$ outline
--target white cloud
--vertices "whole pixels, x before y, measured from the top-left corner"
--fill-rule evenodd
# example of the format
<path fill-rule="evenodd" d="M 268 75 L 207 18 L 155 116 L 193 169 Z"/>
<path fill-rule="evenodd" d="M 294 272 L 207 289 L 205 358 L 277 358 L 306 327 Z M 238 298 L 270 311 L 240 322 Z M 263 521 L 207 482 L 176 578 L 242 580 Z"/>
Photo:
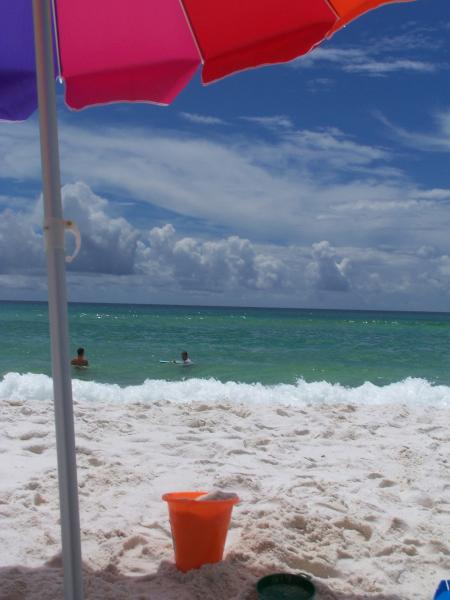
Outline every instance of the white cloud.
<path fill-rule="evenodd" d="M 180 115 L 183 119 L 193 123 L 205 125 L 226 125 L 226 121 L 222 119 L 215 117 L 205 115 L 201 115 L 193 113 L 181 112 Z"/>
<path fill-rule="evenodd" d="M 71 270 L 99 273 L 109 273 L 119 275 L 129 274 L 133 272 L 137 238 L 138 234 L 124 218 L 111 218 L 108 214 L 108 202 L 94 193 L 85 183 L 78 183 L 65 185 L 62 192 L 64 214 L 66 218 L 71 219 L 77 224 L 82 234 L 82 246 L 78 259 L 71 264 Z"/>
<path fill-rule="evenodd" d="M 344 66 L 344 70 L 348 72 L 359 73 L 363 73 L 374 76 L 382 76 L 391 73 L 401 71 L 410 71 L 426 73 L 431 73 L 437 71 L 437 66 L 431 63 L 422 61 L 401 59 L 391 60 L 392 61 L 369 60 L 360 63 L 352 64 L 348 64 Z"/>
<path fill-rule="evenodd" d="M 34 215 L 30 212 L 14 212 L 10 209 L 5 209 L 0 215 L 0 274 L 13 273 L 19 270 L 24 271 L 29 273 L 43 268 L 44 264 L 43 242 L 42 236 L 37 233 Z"/>
<path fill-rule="evenodd" d="M 346 277 L 346 272 L 349 268 L 350 262 L 348 258 L 339 260 L 335 249 L 326 241 L 322 241 L 312 245 L 312 256 L 313 260 L 308 264 L 307 273 L 311 280 L 314 286 L 318 289 L 327 291 L 342 292 L 348 291 L 350 287 L 349 281 Z"/>
<path fill-rule="evenodd" d="M 279 131 L 273 139 L 228 137 L 215 139 L 146 130 L 97 129 L 96 134 L 85 128 L 72 128 L 61 125 L 61 142 L 64 179 L 75 181 L 82 175 L 89 187 L 119 194 L 122 202 L 139 202 L 171 211 L 187 224 L 194 218 L 208 230 L 221 230 L 256 243 L 311 244 L 326 238 L 334 247 L 345 244 L 366 245 L 436 245 L 444 251 L 449 243 L 446 238 L 447 209 L 442 204 L 448 193 L 447 189 L 419 187 L 392 164 L 393 154 L 384 148 L 364 144 L 336 128 Z M 73 203 L 84 219 L 91 219 L 92 225 L 86 224 L 86 244 L 98 244 L 103 250 L 103 269 L 108 268 L 109 254 L 125 251 L 116 268 L 128 274 L 133 262 L 134 236 L 120 220 L 106 219 L 100 199 L 80 198 Z M 0 157 L 7 153 L 14 155 L 18 146 L 25 146 L 32 156 L 37 151 L 36 129 L 25 123 L 28 138 L 19 127 L 3 127 L 0 133 Z M 21 167 L 22 179 L 39 181 L 32 157 L 28 163 L 25 157 Z M 443 115 L 440 121 L 443 136 L 447 122 Z M 82 269 L 90 269 L 83 254 Z M 100 260 L 93 268 L 100 268 Z"/>
<path fill-rule="evenodd" d="M 138 234 L 124 218 L 111 218 L 108 214 L 108 202 L 94 193 L 85 183 L 65 185 L 62 190 L 62 198 L 65 217 L 74 220 L 82 233 L 82 245 L 80 254 L 68 269 L 77 271 L 98 273 L 128 274 L 133 272 L 137 238 Z M 44 243 L 42 232 L 42 200 L 30 203 L 27 211 L 15 212 L 6 208 L 0 215 L 0 273 L 22 272 L 43 272 L 45 266 Z"/>
<path fill-rule="evenodd" d="M 432 131 L 421 132 L 419 131 L 407 130 L 390 122 L 385 116 L 380 113 L 375 113 L 379 120 L 385 124 L 395 136 L 397 140 L 411 147 L 413 147 L 421 151 L 442 152 L 450 152 L 450 108 L 444 110 L 436 111 L 433 116 L 433 122 L 434 126 Z"/>
<path fill-rule="evenodd" d="M 243 120 L 261 125 L 269 129 L 289 129 L 293 128 L 293 124 L 292 120 L 288 117 L 284 115 L 275 115 L 271 116 L 267 116 L 255 117 L 245 116 L 239 117 Z"/>
<path fill-rule="evenodd" d="M 12 196 L 4 195 L 0 194 L 0 207 L 6 208 L 10 208 L 15 211 L 26 209 L 29 207 L 30 202 L 29 198 L 22 196 Z"/>
<path fill-rule="evenodd" d="M 61 144 L 64 181 L 77 181 L 82 175 L 84 182 L 64 186 L 65 216 L 78 222 L 83 234 L 82 253 L 71 269 L 69 280 L 73 299 L 118 299 L 126 301 L 198 302 L 314 306 L 411 307 L 411 297 L 418 308 L 441 307 L 449 299 L 450 279 L 445 275 L 450 251 L 448 203 L 450 192 L 445 186 L 419 186 L 397 166 L 393 150 L 367 144 L 335 127 L 299 130 L 281 125 L 282 115 L 274 115 L 272 135 L 267 136 L 259 130 L 254 135 L 217 137 L 146 129 L 74 128 L 61 123 Z M 9 207 L 0 226 L 0 275 L 29 277 L 30 273 L 45 273 L 40 210 L 33 205 L 27 213 L 25 197 L 17 201 L 3 193 L 1 207 Z M 24 181 L 23 190 L 41 177 L 35 158 L 39 155 L 36 126 L 29 122 L 20 127 L 4 126 L 0 132 L 0 176 Z M 434 131 L 422 133 L 432 144 L 435 137 L 443 144 L 450 131 L 449 111 L 440 111 Z M 142 232 L 147 202 L 158 224 L 173 223 Z M 141 230 L 120 216 L 136 205 Z M 121 201 L 108 202 L 110 192 Z M 14 279 L 8 279 L 8 290 L 14 285 Z M 91 190 L 102 190 L 100 196 Z"/>
<path fill-rule="evenodd" d="M 418 199 L 426 199 L 439 201 L 440 200 L 450 200 L 450 189 L 434 188 L 428 190 L 418 190 L 415 194 L 411 194 Z"/>
<path fill-rule="evenodd" d="M 306 86 L 308 90 L 313 93 L 330 90 L 335 84 L 334 80 L 328 77 L 317 77 L 316 79 L 310 80 L 306 82 Z"/>
<path fill-rule="evenodd" d="M 47 299 L 47 280 L 44 275 L 24 274 L 0 274 L 0 299 L 15 301 L 19 299 L 25 300 L 44 301 Z"/>
<path fill-rule="evenodd" d="M 216 294 L 226 291 L 259 290 L 282 290 L 287 283 L 286 272 L 283 262 L 274 256 L 257 250 L 249 240 L 234 236 L 222 239 L 201 239 L 179 235 L 171 224 L 154 228 L 147 232 L 136 229 L 126 219 L 110 217 L 111 207 L 107 200 L 95 194 L 85 183 L 66 184 L 62 190 L 64 215 L 78 224 L 82 237 L 81 253 L 69 268 L 69 281 L 80 282 L 80 276 L 87 277 L 92 290 L 102 285 L 117 285 L 126 275 L 132 279 L 139 276 L 155 287 L 171 291 L 206 292 Z M 7 208 L 0 216 L 0 274 L 14 274 L 13 278 L 3 279 L 4 287 L 22 289 L 26 288 L 24 276 L 37 276 L 44 281 L 45 267 L 42 233 L 38 225 L 42 209 L 40 200 L 30 204 L 28 212 L 16 213 Z M 101 276 L 98 280 L 91 280 L 92 275 Z"/>
<path fill-rule="evenodd" d="M 366 44 L 365 48 L 342 48 L 331 45 L 323 46 L 304 56 L 287 64 L 293 68 L 300 69 L 310 69 L 314 67 L 332 67 L 350 73 L 358 73 L 369 76 L 383 76 L 397 72 L 433 73 L 439 70 L 448 68 L 445 64 L 423 60 L 423 54 L 424 48 L 437 48 L 439 44 L 436 40 L 427 43 L 427 38 L 417 32 L 413 34 L 407 34 L 396 36 L 389 40 L 380 40 Z M 412 50 L 419 51 L 418 57 L 413 58 Z M 408 56 L 402 58 L 399 53 L 408 51 Z M 397 52 L 397 56 L 392 57 L 393 52 Z"/>
<path fill-rule="evenodd" d="M 327 63 L 339 66 L 344 66 L 350 64 L 361 64 L 367 60 L 367 52 L 359 48 L 346 48 L 320 47 L 306 55 L 286 64 L 289 66 L 296 69 L 309 68 L 316 66 L 320 63 Z"/>
<path fill-rule="evenodd" d="M 162 286 L 170 283 L 180 290 L 193 290 L 219 293 L 228 290 L 252 289 L 259 290 L 282 289 L 285 279 L 285 270 L 283 264 L 274 257 L 258 253 L 249 241 L 235 236 L 219 240 L 201 240 L 190 237 L 178 237 L 173 226 L 168 224 L 163 227 L 152 229 L 146 238 L 139 242 L 139 247 L 136 271 L 150 275 L 153 283 Z"/>
<path fill-rule="evenodd" d="M 398 33 L 391 35 L 376 38 L 368 42 L 371 48 L 380 48 L 382 52 L 390 53 L 395 52 L 403 52 L 420 51 L 439 50 L 445 43 L 445 36 L 441 36 L 439 23 L 433 28 L 425 26 L 419 25 L 415 22 L 405 22 L 403 26 L 404 33 Z"/>
<path fill-rule="evenodd" d="M 432 246 L 422 246 L 418 248 L 417 252 L 417 256 L 424 259 L 432 258 L 436 257 L 436 248 Z"/>
<path fill-rule="evenodd" d="M 320 197 L 323 210 L 327 211 L 327 205 L 334 203 L 334 186 L 336 181 L 355 173 L 385 176 L 389 154 L 386 150 L 362 144 L 337 129 L 287 131 L 280 133 L 270 142 L 255 138 L 242 139 L 238 136 L 217 140 L 184 134 L 179 136 L 152 130 L 97 129 L 94 134 L 90 129 L 67 127 L 62 123 L 60 128 L 63 182 L 77 181 L 81 175 L 91 188 L 114 192 L 123 198 L 151 204 L 189 218 L 199 219 L 242 236 L 263 241 L 280 238 L 293 242 L 305 232 L 315 231 L 319 225 L 315 215 Z M 40 173 L 35 167 L 34 156 L 38 151 L 36 128 L 26 123 L 17 138 L 18 128 L 5 126 L 0 133 L 0 155 L 29 152 L 21 157 L 20 176 L 24 179 L 39 181 Z M 10 167 L 0 165 L 0 177 L 11 177 Z M 325 233 L 316 232 L 314 239 L 326 237 Z"/>
<path fill-rule="evenodd" d="M 145 231 L 137 229 L 124 219 L 110 216 L 110 202 L 96 195 L 83 183 L 64 187 L 63 194 L 66 210 L 71 209 L 83 233 L 85 255 L 75 262 L 75 270 L 68 272 L 69 296 L 71 300 L 92 301 L 156 302 L 335 307 L 377 308 L 444 309 L 450 298 L 450 246 L 446 236 L 431 236 L 433 243 L 415 243 L 412 235 L 407 236 L 408 246 L 402 242 L 395 247 L 370 246 L 370 240 L 365 240 L 363 245 L 338 244 L 325 240 L 287 245 L 277 244 L 258 244 L 236 235 L 209 239 L 179 234 L 171 223 Z M 43 262 L 42 237 L 35 229 L 37 207 L 33 203 L 27 212 L 19 215 L 6 210 L 2 220 L 0 288 L 2 298 L 43 298 L 45 294 L 45 271 Z M 117 265 L 121 252 L 125 257 L 125 264 Z M 5 248 L 16 248 L 22 252 L 6 253 Z M 353 218 L 352 226 L 357 227 L 359 222 Z"/>

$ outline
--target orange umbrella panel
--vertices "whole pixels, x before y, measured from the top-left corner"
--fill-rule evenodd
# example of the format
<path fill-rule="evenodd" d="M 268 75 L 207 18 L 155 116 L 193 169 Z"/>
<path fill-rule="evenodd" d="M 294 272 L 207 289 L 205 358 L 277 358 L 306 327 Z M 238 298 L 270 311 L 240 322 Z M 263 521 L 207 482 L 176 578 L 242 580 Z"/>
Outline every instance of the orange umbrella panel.
<path fill-rule="evenodd" d="M 386 4 L 390 4 L 396 2 L 409 2 L 414 0 L 329 0 L 330 4 L 334 9 L 339 18 L 331 29 L 330 35 L 358 17 L 367 12 Z"/>

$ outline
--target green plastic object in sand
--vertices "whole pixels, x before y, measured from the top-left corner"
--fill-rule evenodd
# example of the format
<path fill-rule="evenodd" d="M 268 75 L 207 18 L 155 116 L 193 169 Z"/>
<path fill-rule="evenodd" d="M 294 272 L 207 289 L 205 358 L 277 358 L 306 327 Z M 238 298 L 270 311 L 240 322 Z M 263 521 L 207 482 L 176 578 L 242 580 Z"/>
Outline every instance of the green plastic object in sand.
<path fill-rule="evenodd" d="M 281 573 L 268 575 L 264 577 L 257 582 L 257 589 L 259 600 L 312 600 L 315 596 L 315 587 L 310 578 L 307 574 L 295 574 Z"/>

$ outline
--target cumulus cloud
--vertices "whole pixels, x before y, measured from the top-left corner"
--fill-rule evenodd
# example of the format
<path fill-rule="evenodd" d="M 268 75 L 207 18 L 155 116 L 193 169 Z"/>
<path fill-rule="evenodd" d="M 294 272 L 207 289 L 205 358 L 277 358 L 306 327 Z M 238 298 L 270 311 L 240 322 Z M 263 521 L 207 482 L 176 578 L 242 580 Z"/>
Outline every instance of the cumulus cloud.
<path fill-rule="evenodd" d="M 234 236 L 221 239 L 202 239 L 179 235 L 172 224 L 156 227 L 147 232 L 136 229 L 124 217 L 110 217 L 111 208 L 108 200 L 97 195 L 83 182 L 63 186 L 62 193 L 64 215 L 75 222 L 81 231 L 82 241 L 81 253 L 69 267 L 69 284 L 78 291 L 87 285 L 92 292 L 115 288 L 127 277 L 132 286 L 139 280 L 140 284 L 170 291 L 203 292 L 218 294 L 228 291 L 252 290 L 259 292 L 284 289 L 287 284 L 287 272 L 282 260 L 255 247 L 249 240 Z M 6 209 L 0 214 L 0 273 L 4 292 L 8 289 L 24 290 L 41 289 L 45 282 L 45 266 L 42 230 L 38 224 L 42 217 L 42 200 L 30 204 L 29 210 L 21 213 Z"/>
<path fill-rule="evenodd" d="M 339 259 L 335 250 L 328 241 L 322 241 L 312 245 L 312 259 L 307 268 L 307 272 L 314 286 L 319 290 L 344 292 L 349 290 L 350 286 L 348 279 L 346 277 L 346 272 L 349 268 L 350 262 L 348 258 Z"/>
<path fill-rule="evenodd" d="M 65 185 L 62 190 L 62 199 L 65 218 L 74 220 L 82 234 L 82 246 L 79 256 L 68 268 L 75 271 L 98 273 L 108 273 L 120 275 L 133 273 L 138 232 L 123 218 L 113 218 L 108 215 L 109 210 L 108 201 L 93 193 L 91 189 L 83 183 Z M 43 272 L 45 266 L 44 243 L 42 228 L 43 217 L 42 200 L 30 202 L 28 210 L 16 212 L 9 208 L 0 213 L 0 273 L 10 273 L 18 270 L 22 272 Z M 68 237 L 66 243 L 68 247 L 71 242 Z"/>
<path fill-rule="evenodd" d="M 37 231 L 37 224 L 33 214 L 30 212 L 14 212 L 10 209 L 6 209 L 0 213 L 0 274 L 12 273 L 19 270 L 30 272 L 37 269 L 42 269 L 44 265 L 44 257 L 42 236 Z"/>
<path fill-rule="evenodd" d="M 154 227 L 145 238 L 138 243 L 137 271 L 150 275 L 153 282 L 163 286 L 171 283 L 181 290 L 191 290 L 213 292 L 244 289 L 266 290 L 282 288 L 285 283 L 286 274 L 282 262 L 273 257 L 258 253 L 250 241 L 234 236 L 218 240 L 201 240 L 190 237 L 178 237 L 174 228 L 170 223 L 162 227 Z"/>
<path fill-rule="evenodd" d="M 65 218 L 72 219 L 78 226 L 82 234 L 82 246 L 78 259 L 71 264 L 70 270 L 121 275 L 133 273 L 134 263 L 138 234 L 124 218 L 113 218 L 108 215 L 108 201 L 95 194 L 86 184 L 79 182 L 78 183 L 65 185 L 62 191 L 63 206 Z"/>
<path fill-rule="evenodd" d="M 237 304 L 258 305 L 378 308 L 445 309 L 450 299 L 450 248 L 446 237 L 434 236 L 432 243 L 416 243 L 410 235 L 406 247 L 381 246 L 338 244 L 325 240 L 294 244 L 261 244 L 236 235 L 204 238 L 181 233 L 170 223 L 147 230 L 137 229 L 124 218 L 112 216 L 110 202 L 94 193 L 85 183 L 64 186 L 63 195 L 66 215 L 76 219 L 82 232 L 85 256 L 80 256 L 68 274 L 69 296 L 72 300 L 140 302 Z M 45 298 L 45 275 L 42 233 L 37 224 L 40 207 L 37 203 L 24 212 L 3 211 L 0 221 L 0 293 L 2 298 Z M 436 202 L 432 197 L 425 202 Z"/>

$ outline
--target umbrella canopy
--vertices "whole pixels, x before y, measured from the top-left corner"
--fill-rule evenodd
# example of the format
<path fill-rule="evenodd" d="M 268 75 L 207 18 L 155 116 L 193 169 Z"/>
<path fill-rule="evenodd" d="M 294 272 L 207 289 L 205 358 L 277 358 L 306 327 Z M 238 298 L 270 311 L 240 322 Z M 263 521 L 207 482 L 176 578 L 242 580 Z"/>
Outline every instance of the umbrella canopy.
<path fill-rule="evenodd" d="M 57 0 L 33 0 L 32 8 L 29 0 L 3 2 L 0 8 L 0 120 L 24 120 L 39 107 L 42 171 L 44 194 L 44 229 L 46 233 L 53 379 L 64 573 L 64 595 L 66 600 L 82 600 L 83 594 L 72 396 L 69 357 L 64 245 L 64 229 L 68 226 L 62 216 L 56 112 L 55 72 L 66 82 L 66 103 L 75 110 L 90 105 L 122 101 L 145 101 L 169 104 L 187 84 L 199 66 L 203 62 L 202 79 L 206 83 L 245 69 L 291 60 L 307 52 L 363 12 L 396 0 L 239 0 L 137 0 L 127 3 L 121 0 Z"/>
<path fill-rule="evenodd" d="M 170 104 L 188 83 L 202 62 L 202 82 L 208 83 L 239 71 L 264 65 L 289 61 L 306 53 L 361 14 L 384 4 L 411 0 L 264 0 L 140 0 L 133 0 L 132 6 L 120 0 L 108 0 L 106 10 L 104 0 L 54 0 L 53 20 L 58 74 L 66 83 L 66 103 L 73 109 L 119 101 L 146 101 L 161 104 Z M 2 5 L 0 24 L 0 120 L 24 120 L 37 109 L 37 100 L 32 13 L 29 0 L 15 0 Z"/>

